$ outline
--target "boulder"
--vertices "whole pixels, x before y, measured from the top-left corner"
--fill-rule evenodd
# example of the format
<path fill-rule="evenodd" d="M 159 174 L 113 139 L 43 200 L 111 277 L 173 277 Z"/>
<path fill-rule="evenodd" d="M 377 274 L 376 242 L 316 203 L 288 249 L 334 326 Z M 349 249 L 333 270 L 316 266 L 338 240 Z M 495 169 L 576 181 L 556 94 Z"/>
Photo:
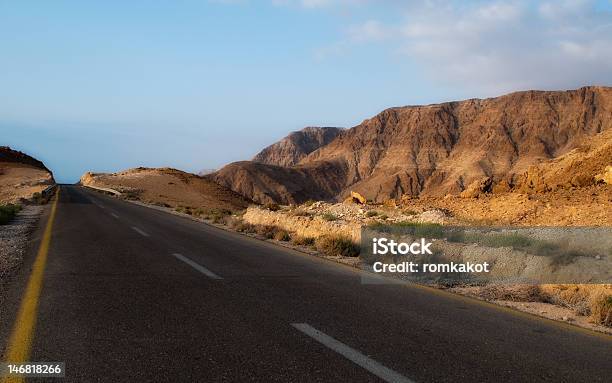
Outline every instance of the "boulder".
<path fill-rule="evenodd" d="M 490 177 L 486 177 L 481 179 L 473 181 L 465 190 L 460 193 L 460 198 L 478 198 L 482 194 L 490 192 L 493 182 Z"/>

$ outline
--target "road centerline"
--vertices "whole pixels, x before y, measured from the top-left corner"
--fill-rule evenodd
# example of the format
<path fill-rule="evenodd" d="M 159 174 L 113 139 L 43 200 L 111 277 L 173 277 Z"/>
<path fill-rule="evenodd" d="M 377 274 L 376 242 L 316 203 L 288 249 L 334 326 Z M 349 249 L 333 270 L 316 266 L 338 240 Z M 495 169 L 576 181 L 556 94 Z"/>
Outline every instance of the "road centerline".
<path fill-rule="evenodd" d="M 182 261 L 203 274 L 212 279 L 219 279 L 217 280 L 223 279 L 223 278 L 199 264 L 186 257 L 181 254 L 177 253 L 173 253 L 173 256 Z"/>
<path fill-rule="evenodd" d="M 392 370 L 345 344 L 325 334 L 306 323 L 292 323 L 291 326 L 320 343 L 373 374 L 387 382 L 394 383 L 415 383 L 415 382 Z"/>
<path fill-rule="evenodd" d="M 141 229 L 137 227 L 133 226 L 132 225 L 132 229 L 141 235 L 145 237 L 149 237 L 150 235 Z"/>

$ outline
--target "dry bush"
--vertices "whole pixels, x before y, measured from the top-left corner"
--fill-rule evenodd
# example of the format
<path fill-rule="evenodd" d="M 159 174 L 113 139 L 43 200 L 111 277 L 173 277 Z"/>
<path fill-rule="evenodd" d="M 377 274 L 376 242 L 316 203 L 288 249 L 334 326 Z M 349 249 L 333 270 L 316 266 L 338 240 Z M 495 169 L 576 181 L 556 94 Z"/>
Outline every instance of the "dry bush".
<path fill-rule="evenodd" d="M 612 327 L 612 295 L 600 292 L 591 298 L 591 318 L 595 323 L 603 325 L 603 326 Z"/>
<path fill-rule="evenodd" d="M 337 216 L 331 213 L 327 212 L 328 213 L 325 213 L 321 216 L 323 220 L 328 221 L 335 221 L 339 218 Z"/>
<path fill-rule="evenodd" d="M 359 256 L 360 248 L 349 237 L 340 235 L 326 235 L 316 239 L 315 243 L 318 250 L 329 256 L 334 256 L 355 257 Z"/>
<path fill-rule="evenodd" d="M 267 203 L 263 205 L 264 208 L 271 211 L 276 211 L 280 210 L 280 206 L 278 204 L 274 203 Z"/>
<path fill-rule="evenodd" d="M 1 205 L 0 208 L 0 225 L 8 224 L 17 214 L 21 209 L 21 205 L 9 204 L 5 205 Z"/>
<path fill-rule="evenodd" d="M 291 238 L 290 234 L 286 231 L 281 229 L 278 229 L 274 234 L 273 238 L 278 241 L 289 241 Z"/>
<path fill-rule="evenodd" d="M 538 285 L 498 285 L 492 284 L 484 286 L 478 295 L 487 300 L 501 300 L 521 302 L 541 302 L 545 300 Z"/>
<path fill-rule="evenodd" d="M 596 323 L 610 327 L 612 327 L 612 285 L 598 284 L 566 284 L 562 285 L 554 284 L 540 285 L 540 287 L 548 302 L 570 308 L 580 315 L 590 316 L 591 320 Z"/>
<path fill-rule="evenodd" d="M 303 216 L 304 217 L 308 217 L 312 215 L 311 213 L 302 209 L 298 208 L 294 210 L 288 215 L 292 216 L 296 216 L 299 217 Z"/>
<path fill-rule="evenodd" d="M 302 246 L 312 246 L 315 244 L 315 240 L 313 237 L 299 236 L 293 236 L 292 239 L 292 244 Z"/>
<path fill-rule="evenodd" d="M 242 219 L 238 218 L 230 217 L 232 218 L 228 220 L 228 226 L 233 229 L 239 232 L 248 233 L 254 233 L 257 231 L 256 230 L 255 226 L 249 223 L 244 222 Z"/>
<path fill-rule="evenodd" d="M 270 239 L 274 238 L 274 236 L 277 230 L 277 227 L 272 225 L 255 225 L 255 229 L 257 234 L 262 236 L 268 239 Z"/>

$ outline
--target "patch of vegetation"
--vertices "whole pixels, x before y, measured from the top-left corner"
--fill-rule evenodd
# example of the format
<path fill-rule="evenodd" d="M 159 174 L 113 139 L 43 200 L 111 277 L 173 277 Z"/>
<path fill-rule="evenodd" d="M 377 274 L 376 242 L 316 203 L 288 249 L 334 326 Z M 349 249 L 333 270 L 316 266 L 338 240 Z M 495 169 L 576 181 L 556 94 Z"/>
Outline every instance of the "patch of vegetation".
<path fill-rule="evenodd" d="M 385 214 L 381 214 L 379 217 L 380 220 L 384 220 L 388 219 L 388 216 Z"/>
<path fill-rule="evenodd" d="M 466 232 L 462 230 L 452 230 L 446 232 L 446 237 L 449 242 L 466 243 L 475 243 L 479 245 L 494 248 L 507 247 L 535 255 L 549 257 L 552 259 L 551 265 L 556 266 L 561 266 L 570 264 L 578 257 L 588 255 L 576 250 L 568 249 L 561 244 L 534 239 L 527 236 L 516 233 L 510 233 L 506 234 L 500 233 L 495 233 L 491 234 L 481 233 Z"/>
<path fill-rule="evenodd" d="M 291 241 L 293 245 L 308 246 L 312 246 L 315 244 L 315 240 L 313 237 L 299 236 L 293 236 Z"/>
<path fill-rule="evenodd" d="M 346 236 L 338 235 L 326 235 L 316 239 L 315 244 L 317 249 L 326 255 L 331 256 L 356 257 L 359 256 L 360 250 L 359 246 L 352 241 L 352 239 Z"/>
<path fill-rule="evenodd" d="M 140 198 L 141 191 L 139 190 L 126 190 L 122 192 L 122 197 L 128 200 L 139 200 Z"/>
<path fill-rule="evenodd" d="M 591 306 L 591 316 L 594 322 L 608 327 L 612 327 L 612 295 L 604 295 L 594 300 Z"/>
<path fill-rule="evenodd" d="M 267 203 L 262 206 L 266 209 L 274 212 L 280 210 L 280 206 L 278 204 L 274 203 Z"/>
<path fill-rule="evenodd" d="M 309 206 L 313 205 L 316 201 L 315 201 L 311 199 L 307 200 L 306 203 L 305 201 L 303 205 L 305 206 Z"/>
<path fill-rule="evenodd" d="M 47 202 L 46 200 L 40 192 L 35 192 L 32 197 L 32 202 L 39 205 L 45 204 Z"/>
<path fill-rule="evenodd" d="M 311 213 L 302 209 L 299 208 L 294 210 L 289 214 L 292 216 L 299 216 L 308 217 L 312 215 Z"/>
<path fill-rule="evenodd" d="M 278 229 L 274 234 L 273 238 L 278 241 L 289 241 L 291 238 L 290 234 L 286 231 L 281 229 Z"/>
<path fill-rule="evenodd" d="M 393 225 L 400 228 L 402 233 L 410 234 L 417 237 L 430 238 L 432 239 L 445 238 L 446 234 L 446 230 L 442 225 L 433 223 L 420 223 L 404 221 Z"/>
<path fill-rule="evenodd" d="M 337 216 L 333 214 L 328 212 L 329 213 L 325 213 L 321 216 L 323 220 L 328 221 L 335 221 L 339 218 Z"/>
<path fill-rule="evenodd" d="M 414 215 L 418 215 L 418 212 L 415 211 L 410 209 L 407 209 L 403 211 L 403 214 L 412 216 Z"/>
<path fill-rule="evenodd" d="M 268 239 L 273 239 L 278 229 L 278 227 L 273 225 L 256 225 L 255 228 L 257 234 L 262 236 Z"/>
<path fill-rule="evenodd" d="M 234 218 L 234 219 L 229 220 L 228 225 L 233 229 L 239 232 L 248 233 L 256 233 L 256 229 L 255 226 L 249 223 L 244 222 L 242 219 L 238 218 Z"/>
<path fill-rule="evenodd" d="M 379 214 L 378 212 L 374 210 L 371 210 L 366 213 L 366 217 L 373 217 L 378 215 Z"/>
<path fill-rule="evenodd" d="M 213 223 L 218 224 L 222 224 L 226 223 L 226 217 L 231 216 L 232 212 L 230 210 L 224 209 L 212 209 L 205 217 L 205 219 L 211 220 Z"/>
<path fill-rule="evenodd" d="M 10 222 L 17 214 L 22 208 L 21 205 L 13 204 L 8 204 L 4 205 L 0 205 L 0 225 L 4 225 L 10 223 Z"/>

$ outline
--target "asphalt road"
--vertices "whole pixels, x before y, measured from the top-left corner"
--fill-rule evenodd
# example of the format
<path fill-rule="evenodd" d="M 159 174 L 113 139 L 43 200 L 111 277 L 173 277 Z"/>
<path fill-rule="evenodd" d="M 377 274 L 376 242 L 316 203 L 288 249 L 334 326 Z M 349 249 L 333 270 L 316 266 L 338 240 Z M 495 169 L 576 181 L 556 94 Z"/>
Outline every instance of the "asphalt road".
<path fill-rule="evenodd" d="M 66 362 L 66 382 L 373 382 L 390 381 L 423 382 L 609 382 L 612 375 L 612 343 L 610 337 L 430 289 L 406 285 L 364 285 L 357 270 L 149 208 L 125 202 L 75 186 L 62 186 L 36 317 L 36 327 L 29 360 Z M 38 245 L 34 240 L 24 268 L 7 295 L 0 319 L 0 340 L 6 345 Z M 42 226 L 35 238 L 42 236 Z"/>

